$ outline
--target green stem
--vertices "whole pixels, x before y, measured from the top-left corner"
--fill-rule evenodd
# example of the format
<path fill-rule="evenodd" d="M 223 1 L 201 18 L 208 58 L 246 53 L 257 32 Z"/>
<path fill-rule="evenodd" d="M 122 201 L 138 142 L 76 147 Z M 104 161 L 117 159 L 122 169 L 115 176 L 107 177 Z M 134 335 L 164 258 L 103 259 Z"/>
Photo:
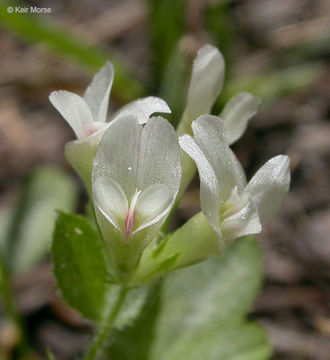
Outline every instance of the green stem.
<path fill-rule="evenodd" d="M 111 309 L 108 309 L 108 313 L 98 329 L 90 346 L 86 354 L 85 355 L 84 360 L 92 360 L 96 359 L 101 355 L 109 336 L 111 329 L 116 318 L 124 302 L 128 289 L 123 287 L 122 287 L 119 294 L 116 302 L 114 306 L 111 306 Z"/>
<path fill-rule="evenodd" d="M 3 306 L 4 311 L 9 318 L 16 327 L 20 333 L 20 341 L 18 345 L 18 350 L 19 358 L 26 359 L 30 359 L 30 352 L 28 342 L 26 338 L 22 319 L 19 313 L 14 299 L 13 290 L 11 285 L 7 267 L 4 261 L 1 251 L 0 252 L 0 290 Z"/>

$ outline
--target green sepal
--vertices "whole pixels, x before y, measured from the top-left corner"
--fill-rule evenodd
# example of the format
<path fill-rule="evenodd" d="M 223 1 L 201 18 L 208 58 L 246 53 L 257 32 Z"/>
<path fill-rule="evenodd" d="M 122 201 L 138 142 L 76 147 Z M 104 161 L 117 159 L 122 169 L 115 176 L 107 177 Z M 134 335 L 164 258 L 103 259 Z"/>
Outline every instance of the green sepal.
<path fill-rule="evenodd" d="M 222 252 L 224 247 L 221 240 L 208 223 L 203 213 L 201 212 L 193 217 L 180 228 L 173 233 L 161 238 L 157 238 L 147 247 L 143 253 L 138 267 L 134 275 L 131 280 L 132 284 L 144 282 L 156 277 L 164 275 L 170 271 L 197 263 L 206 259 L 211 256 L 217 255 Z"/>

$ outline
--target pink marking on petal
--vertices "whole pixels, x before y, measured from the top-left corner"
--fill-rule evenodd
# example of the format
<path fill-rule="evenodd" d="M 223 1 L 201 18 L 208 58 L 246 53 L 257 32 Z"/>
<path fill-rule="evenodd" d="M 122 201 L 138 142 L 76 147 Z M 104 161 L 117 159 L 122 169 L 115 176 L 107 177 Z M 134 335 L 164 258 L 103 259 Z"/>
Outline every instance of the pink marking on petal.
<path fill-rule="evenodd" d="M 126 237 L 129 237 L 133 231 L 133 230 L 135 223 L 135 211 L 130 209 L 129 208 L 125 221 L 125 233 Z"/>
<path fill-rule="evenodd" d="M 87 126 L 85 130 L 85 132 L 87 136 L 88 137 L 92 135 L 98 131 L 99 130 L 98 127 L 92 124 L 91 124 Z"/>

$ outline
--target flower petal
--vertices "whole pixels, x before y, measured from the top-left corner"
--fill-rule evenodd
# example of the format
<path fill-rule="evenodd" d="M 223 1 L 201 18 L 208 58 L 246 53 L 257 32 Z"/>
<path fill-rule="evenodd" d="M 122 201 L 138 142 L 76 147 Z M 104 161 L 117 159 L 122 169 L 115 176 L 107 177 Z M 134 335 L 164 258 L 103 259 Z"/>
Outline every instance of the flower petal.
<path fill-rule="evenodd" d="M 149 97 L 141 98 L 129 103 L 121 108 L 112 116 L 111 121 L 114 121 L 124 116 L 130 115 L 134 115 L 138 117 L 139 124 L 147 123 L 149 117 L 154 113 L 171 113 L 170 109 L 166 102 L 160 98 L 151 96 Z"/>
<path fill-rule="evenodd" d="M 71 141 L 65 144 L 65 156 L 69 162 L 78 173 L 84 182 L 86 187 L 89 194 L 91 194 L 91 177 L 93 165 L 93 161 L 100 141 L 103 135 L 103 131 L 100 131 L 95 134 L 87 138 L 78 140 Z"/>
<path fill-rule="evenodd" d="M 177 194 L 180 185 L 181 177 L 181 163 L 180 150 L 176 133 L 171 124 L 166 120 L 161 117 L 153 117 L 144 127 L 142 131 L 141 137 L 138 168 L 137 179 L 137 188 L 142 191 L 148 187 L 155 184 L 164 184 L 169 188 L 173 195 L 173 202 Z"/>
<path fill-rule="evenodd" d="M 162 184 L 156 184 L 151 186 L 146 189 L 139 195 L 136 206 L 136 215 L 139 223 L 137 231 L 152 225 L 158 221 L 166 215 L 169 211 L 171 207 L 173 200 L 173 196 L 172 192 L 166 185 Z"/>
<path fill-rule="evenodd" d="M 98 209 L 106 218 L 109 222 L 119 230 L 122 231 L 122 226 L 126 216 L 128 209 L 128 202 L 125 194 L 123 190 L 119 184 L 114 180 L 110 178 L 107 174 L 100 174 L 93 183 L 93 200 L 94 204 Z"/>
<path fill-rule="evenodd" d="M 219 197 L 220 193 L 219 184 L 216 175 L 212 166 L 194 140 L 190 135 L 184 135 L 179 138 L 180 147 L 194 160 L 198 169 L 201 184 L 200 187 L 200 196 L 201 208 L 212 228 L 221 236 L 219 213 L 219 209 L 220 201 Z"/>
<path fill-rule="evenodd" d="M 220 200 L 226 201 L 231 194 L 234 187 L 237 187 L 239 193 L 243 190 L 246 184 L 246 180 L 244 172 L 238 160 L 228 146 L 225 136 L 224 126 L 222 120 L 218 117 L 210 115 L 201 115 L 197 120 L 193 122 L 192 127 L 195 141 L 201 151 L 207 159 L 216 175 L 218 182 L 220 186 L 219 191 L 219 196 Z"/>
<path fill-rule="evenodd" d="M 221 221 L 221 227 L 224 236 L 227 241 L 230 241 L 242 236 L 260 233 L 262 229 L 259 218 L 257 208 L 249 194 L 243 193 L 238 202 L 236 202 L 235 206 L 239 210 L 232 215 L 227 217 Z"/>
<path fill-rule="evenodd" d="M 87 88 L 84 95 L 84 99 L 88 105 L 93 115 L 95 121 L 106 122 L 107 112 L 109 101 L 109 96 L 113 81 L 114 73 L 113 65 L 108 61 L 94 76 L 91 83 Z"/>
<path fill-rule="evenodd" d="M 245 189 L 246 192 L 250 193 L 258 209 L 260 219 L 262 224 L 268 221 L 279 209 L 288 191 L 290 183 L 290 164 L 288 156 L 280 155 L 271 159 L 262 166 L 251 179 Z"/>
<path fill-rule="evenodd" d="M 78 95 L 64 90 L 55 91 L 50 94 L 49 99 L 53 106 L 56 108 L 71 127 L 75 133 L 78 139 L 85 138 L 87 137 L 85 130 L 87 126 L 93 122 L 93 117 L 91 112 L 88 106 L 84 100 Z"/>
<path fill-rule="evenodd" d="M 220 53 L 218 49 L 210 45 L 206 45 L 199 50 L 193 64 L 192 75 L 188 92 L 186 113 L 187 111 L 189 119 L 194 120 L 200 115 L 209 113 L 213 104 L 215 101 L 221 90 L 223 85 L 225 64 L 222 54 Z"/>
<path fill-rule="evenodd" d="M 228 101 L 220 115 L 224 122 L 225 131 L 227 140 L 229 145 L 233 143 L 239 139 L 243 134 L 246 129 L 248 122 L 257 112 L 259 106 L 261 102 L 260 99 L 248 93 L 242 92 L 233 97 Z"/>
<path fill-rule="evenodd" d="M 119 184 L 120 184 L 129 202 L 130 202 L 137 188 L 136 183 L 138 164 L 139 153 L 141 138 L 141 128 L 137 120 L 134 116 L 122 117 L 121 121 L 117 121 L 111 124 L 105 132 L 100 143 L 94 160 L 92 178 L 93 183 L 100 176 L 105 176 L 110 177 Z"/>

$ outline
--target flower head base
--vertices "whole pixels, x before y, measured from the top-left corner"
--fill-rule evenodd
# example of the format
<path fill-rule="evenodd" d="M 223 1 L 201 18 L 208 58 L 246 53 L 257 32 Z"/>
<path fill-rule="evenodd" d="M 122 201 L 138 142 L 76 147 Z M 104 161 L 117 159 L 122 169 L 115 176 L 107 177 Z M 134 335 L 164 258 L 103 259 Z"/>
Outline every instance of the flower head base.
<path fill-rule="evenodd" d="M 195 162 L 199 172 L 201 183 L 201 208 L 210 224 L 220 237 L 227 241 L 246 235 L 259 233 L 262 229 L 262 225 L 272 217 L 279 209 L 289 188 L 290 181 L 289 160 L 287 156 L 280 155 L 269 160 L 253 177 L 247 185 L 242 167 L 228 145 L 223 122 L 220 118 L 209 115 L 201 115 L 192 125 L 194 137 L 187 135 L 180 137 L 179 141 L 182 148 Z"/>
<path fill-rule="evenodd" d="M 156 235 L 170 211 L 177 195 L 181 178 L 181 167 L 179 146 L 176 134 L 171 125 L 164 119 L 160 117 L 153 118 L 145 125 L 140 125 L 137 117 L 127 116 L 116 122 L 107 129 L 100 143 L 94 162 L 92 178 L 93 197 L 97 220 L 104 239 L 110 251 L 114 255 L 118 268 L 130 271 L 136 264 L 143 250 Z"/>
<path fill-rule="evenodd" d="M 171 112 L 166 102 L 159 98 L 155 97 L 148 97 L 136 100 L 123 107 L 110 117 L 107 123 L 107 115 L 109 98 L 114 76 L 114 71 L 111 63 L 107 62 L 93 78 L 92 82 L 87 88 L 83 97 L 68 91 L 55 91 L 51 93 L 49 99 L 54 106 L 61 114 L 71 127 L 76 135 L 77 139 L 66 144 L 65 153 L 68 160 L 83 179 L 89 191 L 91 184 L 91 175 L 93 159 L 96 153 L 97 147 L 105 131 L 111 123 L 121 118 L 130 114 L 134 114 L 140 123 L 144 123 L 148 120 L 150 115 L 156 112 L 165 113 Z"/>

